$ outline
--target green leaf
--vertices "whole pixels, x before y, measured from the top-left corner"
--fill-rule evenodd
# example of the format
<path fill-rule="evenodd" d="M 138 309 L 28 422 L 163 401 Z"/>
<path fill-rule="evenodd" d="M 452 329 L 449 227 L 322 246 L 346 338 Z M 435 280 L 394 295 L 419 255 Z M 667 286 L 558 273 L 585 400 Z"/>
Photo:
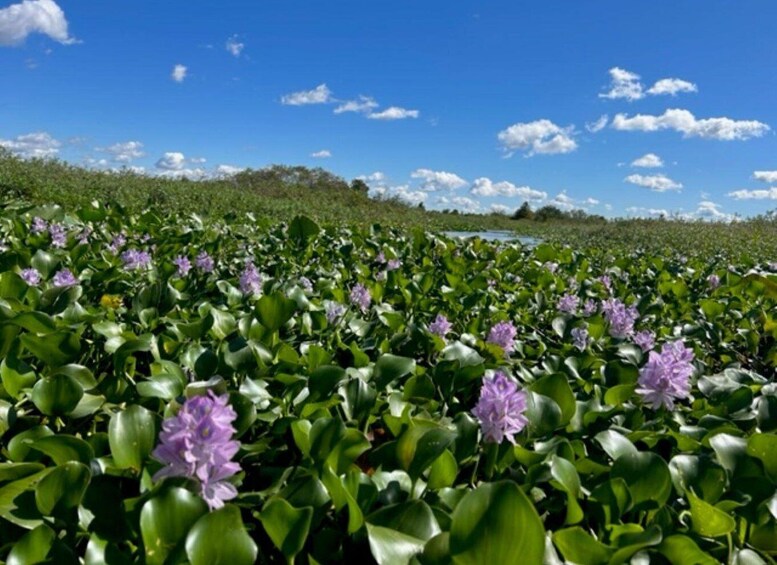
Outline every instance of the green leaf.
<path fill-rule="evenodd" d="M 68 414 L 76 408 L 84 393 L 83 389 L 76 380 L 67 375 L 58 374 L 51 377 L 45 378 L 38 381 L 33 388 L 32 395 L 32 401 L 42 413 L 51 416 L 60 416 Z"/>
<path fill-rule="evenodd" d="M 80 462 L 88 465 L 94 457 L 94 452 L 92 446 L 85 441 L 72 435 L 62 434 L 58 434 L 53 436 L 48 436 L 38 439 L 31 443 L 31 448 L 46 454 L 54 461 L 56 465 L 61 465 L 70 461 Z"/>
<path fill-rule="evenodd" d="M 379 565 L 408 565 L 413 557 L 423 552 L 425 544 L 423 540 L 414 537 L 389 528 L 374 525 L 367 523 L 366 525 L 371 553 L 373 557 Z"/>
<path fill-rule="evenodd" d="M 41 454 L 33 450 L 31 454 L 31 445 L 32 441 L 42 437 L 55 435 L 47 426 L 36 426 L 19 433 L 18 433 L 11 438 L 8 444 L 8 448 L 9 458 L 13 461 L 19 462 L 27 460 L 37 460 L 42 458 Z"/>
<path fill-rule="evenodd" d="M 665 538 L 660 545 L 656 548 L 658 552 L 665 556 L 673 565 L 715 565 L 720 562 L 700 549 L 696 543 L 689 537 L 677 534 Z"/>
<path fill-rule="evenodd" d="M 624 478 L 629 488 L 634 506 L 644 505 L 645 509 L 659 508 L 665 504 L 668 499 L 672 489 L 671 475 L 667 464 L 660 456 L 650 452 L 639 452 L 622 455 L 614 462 L 611 473 L 612 478 Z"/>
<path fill-rule="evenodd" d="M 59 261 L 52 255 L 40 249 L 38 249 L 31 259 L 31 266 L 41 273 L 42 279 L 48 279 L 53 273 Z"/>
<path fill-rule="evenodd" d="M 320 227 L 311 219 L 303 215 L 297 215 L 291 222 L 288 229 L 289 237 L 301 244 L 305 244 L 309 240 L 315 237 L 320 232 Z"/>
<path fill-rule="evenodd" d="M 454 484 L 458 473 L 458 465 L 455 456 L 447 449 L 431 464 L 427 485 L 429 489 L 436 490 L 443 488 L 450 487 Z"/>
<path fill-rule="evenodd" d="M 548 397 L 555 401 L 561 410 L 561 420 L 560 425 L 566 425 L 574 417 L 576 409 L 576 403 L 574 394 L 565 375 L 557 373 L 545 376 L 534 382 L 529 388 L 534 392 Z"/>
<path fill-rule="evenodd" d="M 119 468 L 130 468 L 138 472 L 155 446 L 156 434 L 156 422 L 153 413 L 139 405 L 133 405 L 112 415 L 108 428 L 109 444 L 115 465 Z"/>
<path fill-rule="evenodd" d="M 566 561 L 582 565 L 599 565 L 608 563 L 614 552 L 614 549 L 605 545 L 593 537 L 579 526 L 576 526 L 555 532 L 552 537 L 554 543 L 559 550 L 563 555 Z"/>
<path fill-rule="evenodd" d="M 392 529 L 426 542 L 441 532 L 438 522 L 431 508 L 424 501 L 413 500 L 384 507 L 370 515 L 367 520 L 371 524 Z"/>
<path fill-rule="evenodd" d="M 693 531 L 701 536 L 713 538 L 723 536 L 733 531 L 736 525 L 735 521 L 731 516 L 719 509 L 694 495 L 695 494 L 688 489 L 686 496 L 690 504 Z"/>
<path fill-rule="evenodd" d="M 178 561 L 182 557 L 183 549 L 183 543 L 190 529 L 208 510 L 206 503 L 199 497 L 187 490 L 179 487 L 172 487 L 164 489 L 146 502 L 143 506 L 140 515 L 140 527 L 145 550 L 146 562 L 150 565 L 162 565 L 172 556 L 178 557 L 169 561 Z"/>
<path fill-rule="evenodd" d="M 316 401 L 320 399 L 329 397 L 331 393 L 346 376 L 345 370 L 340 367 L 333 365 L 322 365 L 311 372 L 308 383 L 308 387 L 311 393 L 311 401 Z"/>
<path fill-rule="evenodd" d="M 266 532 L 275 545 L 290 562 L 303 548 L 307 539 L 313 515 L 313 507 L 295 508 L 285 500 L 281 498 L 273 498 L 265 504 L 259 517 Z"/>
<path fill-rule="evenodd" d="M 56 538 L 56 533 L 48 526 L 43 524 L 23 535 L 13 546 L 6 560 L 7 565 L 27 565 L 44 562 L 46 559 Z"/>
<path fill-rule="evenodd" d="M 260 323 L 265 327 L 271 331 L 277 331 L 292 318 L 296 310 L 296 302 L 285 297 L 282 293 L 277 292 L 272 294 L 262 296 L 257 303 L 257 316 Z"/>
<path fill-rule="evenodd" d="M 747 454 L 761 461 L 767 474 L 773 481 L 777 482 L 777 435 L 771 434 L 753 434 L 747 441 Z"/>
<path fill-rule="evenodd" d="M 450 534 L 450 549 L 453 560 L 457 565 L 480 565 L 486 563 L 513 563 L 518 555 L 523 565 L 542 565 L 545 548 L 545 533 L 543 525 L 531 501 L 515 483 L 507 481 L 481 484 L 476 490 L 467 493 L 454 510 Z"/>
<path fill-rule="evenodd" d="M 246 531 L 238 508 L 233 505 L 227 505 L 219 510 L 206 514 L 200 518 L 189 531 L 185 543 L 186 553 L 191 565 L 249 565 L 254 563 L 257 557 L 258 549 L 256 544 Z"/>
<path fill-rule="evenodd" d="M 77 334 L 65 330 L 61 330 L 44 336 L 39 336 L 27 333 L 20 336 L 21 343 L 28 350 L 39 359 L 51 367 L 56 367 L 68 363 L 77 359 L 80 353 L 81 342 Z"/>
<path fill-rule="evenodd" d="M 4 388 L 14 399 L 20 399 L 22 389 L 28 388 L 33 386 L 37 378 L 34 370 L 28 364 L 9 354 L 0 364 L 0 376 Z"/>
<path fill-rule="evenodd" d="M 381 390 L 390 383 L 410 374 L 414 372 L 416 367 L 415 359 L 388 354 L 383 354 L 376 362 L 373 375 L 373 379 L 378 390 Z"/>
<path fill-rule="evenodd" d="M 79 506 L 91 478 L 90 468 L 81 463 L 72 461 L 56 467 L 39 482 L 35 489 L 35 500 L 39 511 L 45 516 L 57 514 L 65 510 Z"/>

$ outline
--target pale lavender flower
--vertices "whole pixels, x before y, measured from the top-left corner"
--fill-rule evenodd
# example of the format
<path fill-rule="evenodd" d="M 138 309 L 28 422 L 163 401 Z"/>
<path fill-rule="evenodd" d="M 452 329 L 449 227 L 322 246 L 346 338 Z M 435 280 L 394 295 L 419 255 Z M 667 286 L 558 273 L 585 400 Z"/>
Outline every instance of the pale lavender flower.
<path fill-rule="evenodd" d="M 401 261 L 398 259 L 392 259 L 388 261 L 386 269 L 387 271 L 391 271 L 399 269 L 401 266 Z"/>
<path fill-rule="evenodd" d="M 598 306 L 596 302 L 592 299 L 588 299 L 584 304 L 583 311 L 583 315 L 587 317 L 591 316 L 598 311 Z"/>
<path fill-rule="evenodd" d="M 52 282 L 55 287 L 64 287 L 76 285 L 78 284 L 78 281 L 73 274 L 69 269 L 62 269 L 56 273 L 53 277 Z"/>
<path fill-rule="evenodd" d="M 517 334 L 517 330 L 512 322 L 506 321 L 508 322 L 499 322 L 490 329 L 487 341 L 500 347 L 504 350 L 505 355 L 509 355 L 513 350 L 515 345 L 515 338 Z"/>
<path fill-rule="evenodd" d="M 572 329 L 571 332 L 573 346 L 577 348 L 580 352 L 581 351 L 585 350 L 589 343 L 589 333 L 587 327 L 578 327 Z"/>
<path fill-rule="evenodd" d="M 527 393 L 519 389 L 516 382 L 500 372 L 496 372 L 492 378 L 484 378 L 478 402 L 472 412 L 479 420 L 485 442 L 500 443 L 505 439 L 515 445 L 515 435 L 521 432 L 529 421 L 524 415 L 527 404 Z"/>
<path fill-rule="evenodd" d="M 308 278 L 304 276 L 299 279 L 301 286 L 304 290 L 306 292 L 312 292 L 313 290 L 313 285 L 309 278 Z"/>
<path fill-rule="evenodd" d="M 430 323 L 428 328 L 431 333 L 440 337 L 444 338 L 451 329 L 452 325 L 444 314 L 437 314 L 435 320 L 431 323 Z"/>
<path fill-rule="evenodd" d="M 375 259 L 376 263 L 382 264 L 386 263 L 385 255 L 383 251 L 380 252 L 379 252 Z"/>
<path fill-rule="evenodd" d="M 652 350 L 655 345 L 655 334 L 651 331 L 647 330 L 643 330 L 636 333 L 633 338 L 634 343 L 641 348 L 643 352 L 647 352 Z"/>
<path fill-rule="evenodd" d="M 149 240 L 150 242 L 151 237 L 148 233 L 144 234 L 138 239 L 143 243 L 147 243 Z"/>
<path fill-rule="evenodd" d="M 641 395 L 645 403 L 655 410 L 663 406 L 670 410 L 674 408 L 674 401 L 678 399 L 686 399 L 690 394 L 690 379 L 694 370 L 692 363 L 694 359 L 694 354 L 692 350 L 685 347 L 681 340 L 670 343 L 665 343 L 660 353 L 651 351 L 646 365 L 641 369 L 636 392 Z"/>
<path fill-rule="evenodd" d="M 28 268 L 21 271 L 20 275 L 26 284 L 30 286 L 37 286 L 41 281 L 41 274 L 34 268 Z"/>
<path fill-rule="evenodd" d="M 177 273 L 179 277 L 186 277 L 191 269 L 192 265 L 188 257 L 183 255 L 179 255 L 173 260 L 173 264 L 177 267 Z"/>
<path fill-rule="evenodd" d="M 333 324 L 346 312 L 346 308 L 342 305 L 334 302 L 330 302 L 327 306 L 326 311 L 326 317 L 328 324 Z"/>
<path fill-rule="evenodd" d="M 387 277 L 387 271 L 383 270 L 381 270 L 376 274 L 375 279 L 379 282 L 381 282 L 386 281 Z"/>
<path fill-rule="evenodd" d="M 550 273 L 555 274 L 557 271 L 559 266 L 558 263 L 548 261 L 543 264 L 543 267 L 549 271 Z"/>
<path fill-rule="evenodd" d="M 720 285 L 720 281 L 721 283 L 720 277 L 716 274 L 711 274 L 707 279 L 708 284 L 710 289 L 714 290 L 718 288 Z"/>
<path fill-rule="evenodd" d="M 110 245 L 107 247 L 110 252 L 116 255 L 120 249 L 126 244 L 126 238 L 124 234 L 117 234 L 113 239 Z"/>
<path fill-rule="evenodd" d="M 244 269 L 240 276 L 239 282 L 241 291 L 246 294 L 259 294 L 261 291 L 262 277 L 253 262 L 247 261 Z"/>
<path fill-rule="evenodd" d="M 164 421 L 159 435 L 160 443 L 153 451 L 153 457 L 166 465 L 153 476 L 154 481 L 169 477 L 185 477 L 198 482 L 199 493 L 211 509 L 223 508 L 225 502 L 238 496 L 237 489 L 227 480 L 241 470 L 240 464 L 231 460 L 239 450 L 240 443 L 232 438 L 236 432 L 232 424 L 238 416 L 228 402 L 228 394 L 218 396 L 209 390 L 207 396 L 196 396 L 186 400 L 177 415 Z"/>
<path fill-rule="evenodd" d="M 195 266 L 201 271 L 205 273 L 209 273 L 213 272 L 215 266 L 214 261 L 209 255 L 206 251 L 202 251 L 195 259 Z"/>
<path fill-rule="evenodd" d="M 566 294 L 560 298 L 558 302 L 557 307 L 560 312 L 566 313 L 573 314 L 577 311 L 579 304 L 580 300 L 578 296 L 571 294 Z"/>
<path fill-rule="evenodd" d="M 597 280 L 604 286 L 608 293 L 612 293 L 612 282 L 610 276 L 605 274 L 606 275 L 599 276 Z"/>
<path fill-rule="evenodd" d="M 606 319 L 609 324 L 609 332 L 612 337 L 619 338 L 624 338 L 633 335 L 634 331 L 634 324 L 639 316 L 638 310 L 633 306 L 628 307 L 618 299 L 612 298 L 602 302 L 602 310 Z"/>
<path fill-rule="evenodd" d="M 90 226 L 85 226 L 77 236 L 77 239 L 80 244 L 89 244 L 89 239 L 91 235 L 93 230 Z"/>
<path fill-rule="evenodd" d="M 152 259 L 150 254 L 145 251 L 139 251 L 135 249 L 129 249 L 120 255 L 124 265 L 124 269 L 128 271 L 144 269 L 149 267 Z"/>
<path fill-rule="evenodd" d="M 358 283 L 352 287 L 349 298 L 351 303 L 360 309 L 362 313 L 365 313 L 369 307 L 371 302 L 371 297 L 369 292 L 365 286 L 360 283 Z"/>
<path fill-rule="evenodd" d="M 51 223 L 49 227 L 49 233 L 51 237 L 52 242 L 52 246 L 58 248 L 65 248 L 67 241 L 67 233 L 64 227 L 60 224 Z"/>
<path fill-rule="evenodd" d="M 43 219 L 39 217 L 34 217 L 30 228 L 30 232 L 35 235 L 40 234 L 44 232 L 48 229 L 48 223 Z"/>

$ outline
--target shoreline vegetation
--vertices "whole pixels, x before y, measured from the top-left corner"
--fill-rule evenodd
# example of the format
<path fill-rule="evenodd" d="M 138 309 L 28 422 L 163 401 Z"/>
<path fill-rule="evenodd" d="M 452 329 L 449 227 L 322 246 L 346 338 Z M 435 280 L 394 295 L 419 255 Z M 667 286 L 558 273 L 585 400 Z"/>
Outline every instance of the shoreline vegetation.
<path fill-rule="evenodd" d="M 234 218 L 248 214 L 250 219 L 265 226 L 288 221 L 300 214 L 308 215 L 323 225 L 356 226 L 380 225 L 407 229 L 420 228 L 430 231 L 504 231 L 577 248 L 605 248 L 614 250 L 676 251 L 687 254 L 720 255 L 736 260 L 777 260 L 777 219 L 772 212 L 730 223 L 683 219 L 678 217 L 608 219 L 579 210 L 563 211 L 553 206 L 545 206 L 533 211 L 526 202 L 511 214 L 471 214 L 453 210 L 433 211 L 409 204 L 397 198 L 370 197 L 367 184 L 357 178 L 350 182 L 321 168 L 276 165 L 256 170 L 248 169 L 233 175 L 196 180 L 139 174 L 127 169 L 119 171 L 94 170 L 51 159 L 22 159 L 0 148 L 0 204 L 58 205 L 70 212 L 97 202 L 119 207 L 130 214 L 150 209 L 162 214 L 178 215 L 196 214 L 213 218 Z"/>

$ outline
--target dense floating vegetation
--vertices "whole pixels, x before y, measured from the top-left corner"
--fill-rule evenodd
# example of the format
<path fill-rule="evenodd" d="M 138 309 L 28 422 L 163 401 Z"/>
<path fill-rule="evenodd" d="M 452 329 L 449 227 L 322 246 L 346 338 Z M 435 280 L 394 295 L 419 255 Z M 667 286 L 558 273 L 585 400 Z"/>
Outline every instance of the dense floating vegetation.
<path fill-rule="evenodd" d="M 304 216 L 267 228 L 247 219 L 211 220 L 146 211 L 138 216 L 94 205 L 66 215 L 60 207 L 6 207 L 0 216 L 0 558 L 10 563 L 130 563 L 296 562 L 301 563 L 627 563 L 772 563 L 777 552 L 777 342 L 775 266 L 752 259 L 736 263 L 710 256 L 636 250 L 625 253 L 542 244 L 534 248 L 379 228 L 322 228 Z"/>

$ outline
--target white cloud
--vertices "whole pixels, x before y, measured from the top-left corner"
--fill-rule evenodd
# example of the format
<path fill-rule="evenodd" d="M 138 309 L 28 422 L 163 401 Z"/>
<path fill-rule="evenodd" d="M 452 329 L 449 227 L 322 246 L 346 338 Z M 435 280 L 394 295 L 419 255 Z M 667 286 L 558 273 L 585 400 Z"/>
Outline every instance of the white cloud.
<path fill-rule="evenodd" d="M 777 171 L 754 171 L 753 176 L 754 179 L 763 182 L 769 183 L 773 183 L 777 182 Z"/>
<path fill-rule="evenodd" d="M 548 203 L 562 210 L 568 211 L 576 208 L 580 208 L 576 204 L 574 200 L 566 194 L 566 191 L 563 191 L 557 195 Z"/>
<path fill-rule="evenodd" d="M 143 151 L 143 143 L 138 141 L 128 141 L 114 144 L 108 147 L 102 148 L 98 148 L 98 150 L 103 152 L 108 153 L 112 156 L 112 160 L 119 163 L 129 163 L 134 160 L 142 157 L 146 154 Z"/>
<path fill-rule="evenodd" d="M 384 185 L 387 177 L 384 173 L 380 171 L 376 171 L 369 175 L 361 175 L 356 178 L 365 182 L 371 187 L 376 186 L 380 186 Z"/>
<path fill-rule="evenodd" d="M 599 117 L 596 121 L 587 123 L 585 126 L 587 130 L 592 133 L 596 133 L 600 131 L 605 128 L 609 120 L 609 115 L 605 114 Z"/>
<path fill-rule="evenodd" d="M 470 198 L 461 196 L 452 197 L 451 201 L 458 206 L 462 208 L 467 212 L 473 213 L 479 211 L 481 205 L 476 201 Z"/>
<path fill-rule="evenodd" d="M 400 186 L 392 187 L 389 192 L 398 197 L 402 200 L 413 205 L 417 205 L 426 201 L 428 195 L 427 192 L 421 191 L 411 191 L 408 185 L 402 185 Z"/>
<path fill-rule="evenodd" d="M 184 168 L 186 161 L 184 154 L 180 152 L 166 152 L 156 163 L 157 168 L 170 171 L 182 170 Z"/>
<path fill-rule="evenodd" d="M 332 153 L 328 150 L 324 149 L 313 153 L 311 153 L 311 157 L 316 158 L 328 158 L 332 156 Z"/>
<path fill-rule="evenodd" d="M 207 160 L 207 159 L 203 157 L 198 157 L 196 158 L 191 158 L 190 157 L 189 162 L 195 164 L 202 164 L 208 161 Z"/>
<path fill-rule="evenodd" d="M 358 100 L 354 100 L 346 101 L 342 103 L 334 109 L 334 113 L 337 114 L 348 112 L 367 113 L 378 107 L 378 103 L 373 98 L 365 96 L 359 96 Z"/>
<path fill-rule="evenodd" d="M 234 35 L 226 41 L 225 49 L 235 57 L 239 57 L 245 47 L 244 43 L 238 41 L 238 35 Z"/>
<path fill-rule="evenodd" d="M 608 92 L 599 94 L 599 98 L 616 99 L 626 99 L 630 101 L 638 100 L 644 97 L 643 87 L 640 81 L 640 76 L 624 69 L 618 67 L 614 67 L 609 70 L 611 78 L 610 89 Z"/>
<path fill-rule="evenodd" d="M 605 202 L 604 207 L 607 211 L 611 211 L 613 208 L 612 204 L 606 203 Z"/>
<path fill-rule="evenodd" d="M 415 119 L 419 117 L 420 113 L 418 110 L 411 110 L 395 106 L 393 106 L 379 112 L 367 114 L 369 119 L 382 120 L 397 120 L 411 118 Z"/>
<path fill-rule="evenodd" d="M 572 139 L 573 127 L 562 128 L 547 119 L 541 119 L 533 122 L 515 124 L 498 133 L 498 139 L 510 157 L 515 150 L 527 150 L 527 156 L 538 154 L 556 154 L 573 152 L 577 147 L 577 143 Z"/>
<path fill-rule="evenodd" d="M 496 196 L 519 197 L 525 200 L 534 201 L 539 201 L 544 200 L 548 197 L 547 193 L 524 186 L 519 187 L 507 181 L 493 182 L 490 178 L 482 177 L 475 180 L 470 191 L 473 194 L 481 196 Z"/>
<path fill-rule="evenodd" d="M 424 180 L 421 186 L 423 190 L 430 191 L 443 190 L 441 189 L 452 190 L 465 186 L 468 182 L 455 174 L 444 171 L 434 171 L 427 169 L 417 169 L 411 173 L 411 178 Z"/>
<path fill-rule="evenodd" d="M 22 2 L 0 9 L 0 45 L 9 46 L 21 44 L 31 33 L 41 33 L 62 44 L 72 44 L 78 41 L 70 37 L 68 31 L 68 23 L 62 10 L 53 0 L 23 0 Z"/>
<path fill-rule="evenodd" d="M 26 158 L 48 158 L 55 157 L 58 153 L 61 143 L 46 132 L 36 132 L 18 136 L 11 140 L 0 139 L 0 147 L 3 147 L 20 156 Z"/>
<path fill-rule="evenodd" d="M 664 166 L 664 163 L 661 158 L 657 155 L 653 153 L 648 153 L 631 162 L 631 167 L 653 168 L 659 168 Z"/>
<path fill-rule="evenodd" d="M 671 190 L 675 190 L 680 191 L 683 185 L 673 180 L 662 174 L 652 175 L 647 175 L 633 174 L 628 176 L 624 179 L 625 181 L 638 186 L 644 187 L 656 192 L 663 192 Z"/>
<path fill-rule="evenodd" d="M 665 209 L 648 208 L 640 207 L 635 207 L 634 206 L 626 208 L 626 212 L 639 217 L 660 217 L 662 216 L 667 217 L 671 214 Z"/>
<path fill-rule="evenodd" d="M 625 114 L 618 114 L 614 117 L 611 127 L 617 130 L 626 131 L 643 131 L 650 132 L 671 129 L 682 133 L 684 137 L 700 137 L 706 139 L 729 140 L 743 140 L 764 135 L 770 128 L 767 124 L 753 120 L 735 120 L 725 117 L 698 119 L 688 110 L 680 109 L 668 109 L 661 116 L 638 114 L 630 118 Z"/>
<path fill-rule="evenodd" d="M 187 67 L 181 64 L 176 64 L 173 69 L 171 74 L 171 78 L 176 82 L 181 83 L 186 78 L 188 69 Z"/>
<path fill-rule="evenodd" d="M 777 200 L 777 187 L 772 187 L 768 189 L 748 190 L 744 189 L 731 192 L 727 195 L 737 200 Z"/>
<path fill-rule="evenodd" d="M 688 81 L 676 78 L 667 78 L 658 81 L 646 92 L 651 95 L 668 95 L 675 96 L 679 93 L 688 92 L 698 92 L 697 85 Z"/>
<path fill-rule="evenodd" d="M 307 91 L 299 91 L 282 96 L 281 103 L 285 105 L 299 106 L 300 105 L 323 104 L 328 103 L 333 101 L 332 97 L 332 93 L 326 84 L 321 84 L 311 90 Z"/>
<path fill-rule="evenodd" d="M 224 164 L 222 164 L 217 166 L 214 172 L 216 176 L 231 176 L 239 173 L 245 170 L 245 167 L 240 167 Z"/>
<path fill-rule="evenodd" d="M 503 214 L 507 214 L 509 213 L 511 209 L 507 206 L 499 204 L 491 204 L 490 209 L 491 213 Z"/>
<path fill-rule="evenodd" d="M 735 216 L 723 212 L 719 209 L 721 206 L 714 202 L 705 200 L 699 203 L 696 211 L 693 215 L 697 218 L 718 221 L 732 221 Z"/>
<path fill-rule="evenodd" d="M 585 199 L 583 203 L 587 206 L 595 206 L 601 203 L 600 202 L 599 200 L 591 197 L 589 197 Z"/>

